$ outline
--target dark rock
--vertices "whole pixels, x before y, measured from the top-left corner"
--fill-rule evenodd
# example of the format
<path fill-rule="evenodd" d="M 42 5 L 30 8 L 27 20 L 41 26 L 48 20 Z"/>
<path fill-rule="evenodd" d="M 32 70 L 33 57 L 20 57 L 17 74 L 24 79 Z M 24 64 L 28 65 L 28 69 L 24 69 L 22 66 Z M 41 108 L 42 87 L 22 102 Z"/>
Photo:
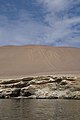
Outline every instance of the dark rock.
<path fill-rule="evenodd" d="M 11 97 L 16 97 L 20 96 L 20 88 L 14 88 L 11 93 L 10 96 Z"/>
<path fill-rule="evenodd" d="M 24 81 L 30 81 L 34 78 L 33 77 L 29 77 L 27 78 L 22 78 L 22 81 L 26 82 Z"/>

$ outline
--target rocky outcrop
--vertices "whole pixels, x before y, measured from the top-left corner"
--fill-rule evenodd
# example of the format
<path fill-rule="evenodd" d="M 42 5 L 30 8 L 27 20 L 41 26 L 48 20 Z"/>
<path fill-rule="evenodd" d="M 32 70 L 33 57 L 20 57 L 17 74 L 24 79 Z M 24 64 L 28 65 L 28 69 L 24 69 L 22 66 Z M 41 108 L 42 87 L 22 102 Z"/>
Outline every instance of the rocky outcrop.
<path fill-rule="evenodd" d="M 58 76 L 60 77 L 51 75 L 49 76 L 45 76 L 31 77 L 16 79 L 12 80 L 14 79 L 0 80 L 0 98 L 11 98 L 15 97 L 20 98 L 39 98 L 41 99 L 46 98 L 53 99 L 57 98 L 62 99 L 80 99 L 80 78 L 78 77 L 74 77 Z"/>

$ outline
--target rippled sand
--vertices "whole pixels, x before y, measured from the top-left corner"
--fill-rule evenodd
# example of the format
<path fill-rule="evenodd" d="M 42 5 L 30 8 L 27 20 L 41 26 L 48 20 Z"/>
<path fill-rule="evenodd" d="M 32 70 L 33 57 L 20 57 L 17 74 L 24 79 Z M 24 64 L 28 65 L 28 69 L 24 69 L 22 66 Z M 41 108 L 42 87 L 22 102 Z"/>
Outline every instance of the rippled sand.
<path fill-rule="evenodd" d="M 37 75 L 52 74 L 79 74 L 80 72 L 80 48 L 76 48 L 60 47 L 42 46 L 28 45 L 26 46 L 10 46 L 0 47 L 0 78 L 18 77 L 23 76 Z"/>

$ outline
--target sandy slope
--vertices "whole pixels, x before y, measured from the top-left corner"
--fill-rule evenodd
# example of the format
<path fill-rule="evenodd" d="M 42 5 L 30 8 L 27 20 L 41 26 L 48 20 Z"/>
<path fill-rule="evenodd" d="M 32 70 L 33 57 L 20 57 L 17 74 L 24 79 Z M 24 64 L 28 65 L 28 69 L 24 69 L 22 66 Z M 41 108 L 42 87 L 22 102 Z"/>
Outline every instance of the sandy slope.
<path fill-rule="evenodd" d="M 23 76 L 28 75 L 39 74 L 39 73 L 43 74 L 64 73 L 80 73 L 80 48 L 71 48 L 59 47 L 41 46 L 36 46 L 30 45 L 32 46 L 12 46 L 0 47 L 0 79 L 1 77 L 10 76 Z"/>

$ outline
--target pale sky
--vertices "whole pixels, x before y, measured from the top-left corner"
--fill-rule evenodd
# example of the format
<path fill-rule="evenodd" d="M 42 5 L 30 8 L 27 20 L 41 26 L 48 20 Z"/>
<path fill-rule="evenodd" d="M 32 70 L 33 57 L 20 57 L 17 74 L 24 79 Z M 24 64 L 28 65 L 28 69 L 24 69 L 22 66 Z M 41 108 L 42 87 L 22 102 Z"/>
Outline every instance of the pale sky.
<path fill-rule="evenodd" d="M 0 0 L 0 46 L 9 45 L 20 45 L 33 44 L 44 45 L 61 46 L 65 46 L 80 47 L 80 0 Z"/>

